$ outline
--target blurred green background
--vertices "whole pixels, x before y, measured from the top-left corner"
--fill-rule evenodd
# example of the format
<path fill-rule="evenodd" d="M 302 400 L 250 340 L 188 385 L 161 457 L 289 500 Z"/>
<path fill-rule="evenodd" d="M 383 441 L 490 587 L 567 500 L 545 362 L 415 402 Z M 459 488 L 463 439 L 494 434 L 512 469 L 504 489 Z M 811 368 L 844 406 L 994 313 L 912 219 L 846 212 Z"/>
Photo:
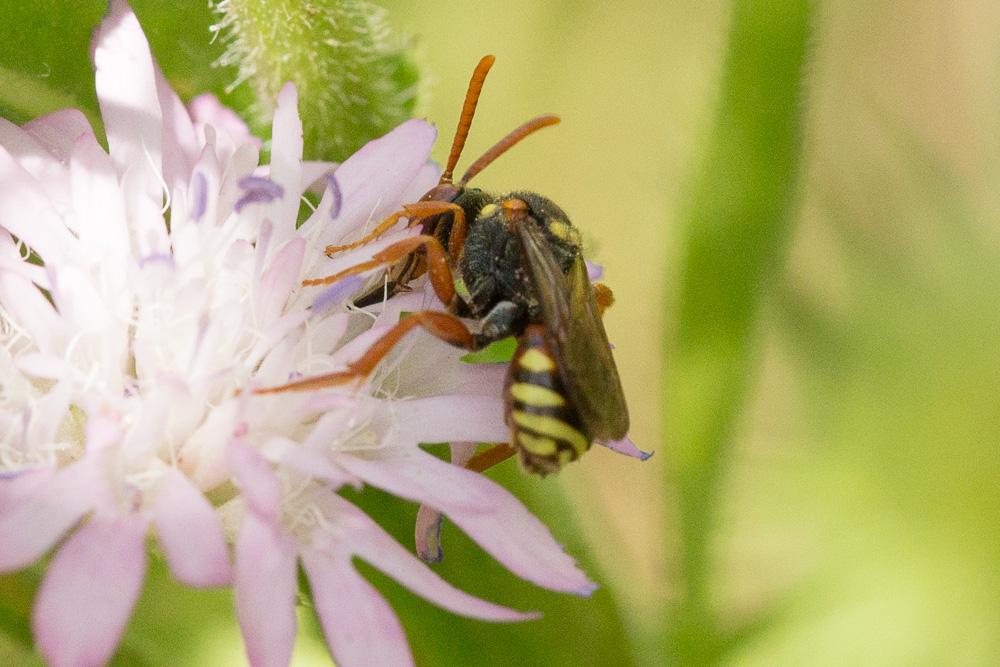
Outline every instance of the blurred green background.
<path fill-rule="evenodd" d="M 457 620 L 373 574 L 401 616 L 420 664 L 761 664 L 979 665 L 1000 663 L 1000 407 L 1000 298 L 1000 173 L 1000 4 L 986 0 L 767 2 L 407 2 L 386 1 L 392 27 L 415 36 L 418 62 L 428 77 L 422 112 L 450 139 L 471 69 L 482 54 L 497 55 L 466 151 L 472 157 L 527 117 L 559 112 L 564 122 L 517 147 L 478 178 L 481 188 L 537 190 L 561 204 L 581 228 L 618 299 L 606 320 L 632 413 L 634 441 L 658 454 L 643 464 L 598 448 L 551 480 L 526 479 L 512 464 L 490 473 L 521 495 L 604 586 L 590 601 L 540 592 L 508 575 L 454 529 L 446 529 L 443 576 L 470 591 L 521 608 L 541 609 L 545 619 L 516 627 Z M 183 591 L 161 573 L 152 577 L 119 659 L 122 664 L 238 664 L 243 654 L 227 594 Z M 409 544 L 415 507 L 367 491 L 358 501 Z M 310 611 L 304 607 L 296 664 L 325 664 L 329 661 Z M 0 594 L 11 636 L 18 637 L 17 606 L 30 604 L 30 584 L 5 576 Z M 189 62 L 210 61 L 173 13 L 175 28 L 153 36 L 154 46 L 182 43 Z M 154 2 L 138 2 L 139 18 L 170 22 Z M 20 662 L 28 655 L 11 640 L 9 651 Z M 1 71 L 16 68 L 8 45 Z"/>

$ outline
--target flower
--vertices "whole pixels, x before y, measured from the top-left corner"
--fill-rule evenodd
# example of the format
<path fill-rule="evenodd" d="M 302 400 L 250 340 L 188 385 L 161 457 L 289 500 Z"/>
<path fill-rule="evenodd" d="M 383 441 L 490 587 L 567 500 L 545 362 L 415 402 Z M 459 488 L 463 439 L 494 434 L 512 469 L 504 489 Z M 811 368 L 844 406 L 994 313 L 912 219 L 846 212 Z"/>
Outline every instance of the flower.
<path fill-rule="evenodd" d="M 290 84 L 280 92 L 274 117 L 270 165 L 258 166 L 260 144 L 234 114 L 204 95 L 185 108 L 159 71 L 137 20 L 125 1 L 116 0 L 94 37 L 96 86 L 110 150 L 104 151 L 80 111 L 59 111 L 19 127 L 0 119 L 0 572 L 31 565 L 58 544 L 34 603 L 32 626 L 41 652 L 52 665 L 102 664 L 112 656 L 144 582 L 148 533 L 154 531 L 174 578 L 193 587 L 234 585 L 238 616 L 252 665 L 287 664 L 295 635 L 296 567 L 303 564 L 325 635 L 338 664 L 406 664 L 412 661 L 403 631 L 385 600 L 352 568 L 351 557 L 360 557 L 432 602 L 459 614 L 494 621 L 517 621 L 534 617 L 469 596 L 444 581 L 335 490 L 345 485 L 371 485 L 442 512 L 513 573 L 549 589 L 586 595 L 594 587 L 541 523 L 504 489 L 475 472 L 442 461 L 418 448 L 421 442 L 506 441 L 501 388 L 504 368 L 459 363 L 462 352 L 420 333 L 360 386 L 255 396 L 253 389 L 345 367 L 410 309 L 441 308 L 423 286 L 388 300 L 375 315 L 348 306 L 361 281 L 355 277 L 323 288 L 301 286 L 305 276 L 327 275 L 363 261 L 411 232 L 403 229 L 330 260 L 323 247 L 362 235 L 363 227 L 418 197 L 436 182 L 439 170 L 427 160 L 436 131 L 424 121 L 408 121 L 337 166 L 303 161 L 296 91 Z M 297 227 L 303 193 L 319 182 L 323 198 Z"/>

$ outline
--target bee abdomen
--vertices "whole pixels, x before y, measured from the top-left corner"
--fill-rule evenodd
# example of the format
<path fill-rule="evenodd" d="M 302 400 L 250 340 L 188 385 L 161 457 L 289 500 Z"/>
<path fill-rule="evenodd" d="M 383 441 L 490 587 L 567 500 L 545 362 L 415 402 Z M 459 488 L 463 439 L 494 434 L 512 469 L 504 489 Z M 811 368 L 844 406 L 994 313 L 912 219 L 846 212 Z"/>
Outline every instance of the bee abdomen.
<path fill-rule="evenodd" d="M 507 422 L 511 429 L 511 444 L 518 449 L 522 463 L 530 471 L 545 474 L 556 471 L 564 464 L 579 457 L 590 447 L 590 440 L 581 427 L 578 415 L 567 397 L 560 377 L 556 360 L 545 338 L 544 329 L 541 325 L 529 325 L 524 331 L 519 341 L 518 349 L 511 363 L 506 386 Z"/>

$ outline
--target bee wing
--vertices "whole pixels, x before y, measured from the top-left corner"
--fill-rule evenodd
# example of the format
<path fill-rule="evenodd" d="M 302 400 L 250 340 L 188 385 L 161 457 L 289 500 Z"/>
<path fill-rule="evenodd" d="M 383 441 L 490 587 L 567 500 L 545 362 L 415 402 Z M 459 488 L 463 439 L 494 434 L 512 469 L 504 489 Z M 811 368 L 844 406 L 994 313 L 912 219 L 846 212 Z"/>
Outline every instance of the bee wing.
<path fill-rule="evenodd" d="M 559 371 L 574 406 L 588 431 L 595 440 L 616 440 L 626 436 L 629 426 L 629 417 L 617 370 L 582 256 L 577 257 L 568 274 L 564 275 L 549 246 L 549 242 L 538 225 L 529 220 L 516 226 L 539 301 L 546 330 L 558 358 Z"/>

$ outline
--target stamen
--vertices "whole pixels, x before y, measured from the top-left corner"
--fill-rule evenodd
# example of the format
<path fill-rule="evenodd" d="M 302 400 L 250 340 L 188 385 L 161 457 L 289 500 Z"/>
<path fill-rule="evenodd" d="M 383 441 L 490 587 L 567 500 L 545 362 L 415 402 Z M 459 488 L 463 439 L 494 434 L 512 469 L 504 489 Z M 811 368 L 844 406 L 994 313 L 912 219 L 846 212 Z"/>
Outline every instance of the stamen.
<path fill-rule="evenodd" d="M 238 182 L 238 186 L 246 192 L 234 205 L 234 210 L 239 213 L 247 204 L 262 203 L 269 203 L 284 196 L 284 191 L 281 185 L 268 178 L 250 175 L 243 178 Z"/>
<path fill-rule="evenodd" d="M 200 171 L 196 171 L 193 176 L 192 180 L 195 202 L 195 209 L 192 217 L 195 222 L 199 222 L 206 211 L 207 207 L 207 180 L 204 174 Z"/>
<path fill-rule="evenodd" d="M 333 221 L 338 218 L 340 214 L 342 206 L 342 192 L 335 173 L 332 173 L 327 176 L 327 185 L 333 199 L 330 212 L 330 217 Z"/>

